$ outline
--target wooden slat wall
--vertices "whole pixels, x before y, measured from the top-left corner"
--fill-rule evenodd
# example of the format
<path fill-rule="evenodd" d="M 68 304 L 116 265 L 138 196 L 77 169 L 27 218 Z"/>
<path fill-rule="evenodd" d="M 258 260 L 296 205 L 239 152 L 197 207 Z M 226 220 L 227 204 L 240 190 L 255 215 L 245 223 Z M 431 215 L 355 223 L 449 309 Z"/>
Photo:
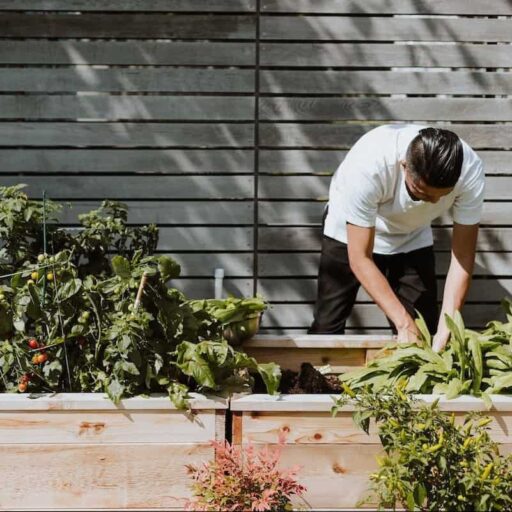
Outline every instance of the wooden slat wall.
<path fill-rule="evenodd" d="M 212 270 L 219 265 L 226 270 L 226 291 L 237 294 L 264 293 L 274 306 L 264 317 L 263 330 L 303 332 L 312 320 L 321 235 L 320 221 L 332 174 L 357 138 L 378 124 L 393 122 L 417 122 L 451 127 L 478 151 L 485 162 L 488 184 L 474 283 L 468 298 L 466 316 L 475 328 L 496 316 L 501 298 L 512 293 L 512 160 L 509 153 L 512 147 L 512 3 L 507 0 L 399 0 L 354 2 L 350 0 L 133 0 L 0 0 L 0 153 L 2 184 L 25 182 L 34 196 L 47 189 L 51 197 L 71 202 L 63 222 L 72 227 L 79 213 L 96 206 L 103 197 L 124 200 L 131 208 L 131 223 L 156 222 L 161 228 L 160 251 L 174 255 L 183 266 L 183 277 L 175 284 L 194 297 L 213 295 Z M 365 293 L 361 292 L 350 325 L 352 332 L 386 332 L 387 322 Z M 440 285 L 449 265 L 450 219 L 447 215 L 434 223 Z"/>

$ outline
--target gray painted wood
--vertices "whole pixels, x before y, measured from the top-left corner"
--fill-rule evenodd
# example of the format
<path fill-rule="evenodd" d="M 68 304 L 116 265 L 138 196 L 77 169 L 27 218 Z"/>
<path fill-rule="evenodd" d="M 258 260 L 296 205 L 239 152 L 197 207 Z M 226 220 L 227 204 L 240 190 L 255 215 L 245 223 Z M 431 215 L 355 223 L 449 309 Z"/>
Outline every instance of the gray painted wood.
<path fill-rule="evenodd" d="M 141 92 L 206 93 L 252 93 L 254 89 L 254 71 L 246 69 L 155 68 L 119 68 L 101 69 L 89 67 L 78 66 L 71 68 L 11 68 L 0 73 L 0 91 L 11 92 L 63 93 L 68 92 Z"/>
<path fill-rule="evenodd" d="M 512 121 L 512 99 L 464 98 L 341 98 L 262 98 L 259 103 L 261 119 L 267 121 L 326 121 L 349 120 L 421 121 Z"/>
<path fill-rule="evenodd" d="M 291 123 L 274 123 L 270 124 L 260 124 L 260 144 L 268 148 L 273 147 L 298 147 L 337 148 L 348 148 L 356 142 L 362 135 L 376 126 L 371 124 L 340 124 L 318 123 L 305 124 Z M 439 124 L 429 123 L 429 125 L 445 127 L 455 132 L 475 149 L 485 148 L 492 149 L 512 148 L 512 131 L 504 129 L 498 124 Z"/>
<path fill-rule="evenodd" d="M 254 141 L 253 130 L 253 123 L 240 124 L 160 123 L 87 123 L 58 122 L 16 123 L 0 122 L 0 146 L 21 146 L 31 147 L 44 146 L 107 147 L 111 146 L 126 147 L 161 147 L 165 148 L 175 146 L 202 147 L 222 147 L 252 146 Z"/>
<path fill-rule="evenodd" d="M 189 279 L 183 278 L 172 280 L 170 283 L 171 286 L 177 288 L 185 294 L 187 298 L 192 299 L 214 298 L 214 276 L 208 279 Z M 229 294 L 238 297 L 243 297 L 252 296 L 252 289 L 253 285 L 251 279 L 223 279 L 223 297 L 227 297 Z"/>
<path fill-rule="evenodd" d="M 0 149 L 0 160 L 2 164 L 2 172 L 7 173 L 23 172 L 48 174 L 57 173 L 100 174 L 107 173 L 178 174 L 245 173 L 252 174 L 254 167 L 254 157 L 253 150 L 228 149 L 123 149 Z"/>
<path fill-rule="evenodd" d="M 69 120 L 94 121 L 98 120 L 119 121 L 131 120 L 208 121 L 252 121 L 254 114 L 254 98 L 250 97 L 182 96 L 158 96 L 136 95 L 115 96 L 33 95 L 0 95 L 0 119 L 53 120 Z"/>
<path fill-rule="evenodd" d="M 295 279 L 263 279 L 258 281 L 258 292 L 262 294 L 267 300 L 274 302 L 315 302 L 317 294 L 317 279 Z M 474 279 L 472 283 L 466 299 L 467 303 L 472 303 L 489 302 L 498 303 L 506 296 L 512 296 L 512 279 Z M 357 296 L 357 302 L 374 302 L 366 291 L 361 287 Z M 443 292 L 444 283 L 444 279 L 438 278 L 438 300 L 441 301 Z"/>
<path fill-rule="evenodd" d="M 24 13 L 4 13 L 0 18 L 0 31 L 3 37 L 52 38 L 109 38 L 190 39 L 239 39 L 252 40 L 255 36 L 255 17 L 251 15 L 211 15 L 200 13 L 193 15 L 185 14 L 117 13 L 111 14 L 86 12 L 82 14 L 55 14 L 50 12 L 37 15 L 28 15 Z"/>
<path fill-rule="evenodd" d="M 262 322 L 262 326 L 269 327 L 284 327 L 282 328 L 295 327 L 306 328 L 311 324 L 313 317 L 313 304 L 275 304 L 264 314 Z M 347 325 L 351 327 L 363 327 L 367 328 L 384 327 L 388 325 L 384 315 L 380 309 L 374 305 L 368 305 L 360 304 L 355 306 L 351 315 L 348 320 Z M 463 316 L 466 320 L 467 327 L 474 328 L 481 328 L 488 322 L 495 319 L 504 319 L 504 315 L 499 305 L 466 305 L 462 311 Z"/>
<path fill-rule="evenodd" d="M 294 225 L 314 225 L 318 226 L 321 222 L 325 204 L 324 201 L 301 202 L 281 201 L 260 201 L 258 209 L 260 223 L 271 226 Z M 484 203 L 481 225 L 506 225 L 510 223 L 511 215 L 511 210 L 510 202 L 488 202 Z M 433 222 L 434 225 L 444 224 L 444 225 L 453 223 L 449 212 Z M 507 187 L 508 183 L 507 178 L 502 178 Z"/>
<path fill-rule="evenodd" d="M 255 46 L 253 42 L 184 41 L 155 41 L 139 40 L 123 41 L 109 40 L 91 41 L 69 40 L 0 40 L 0 64 L 26 64 L 111 65 L 160 65 L 250 66 L 255 64 Z M 152 76 L 154 80 L 157 76 L 151 68 L 144 71 Z M 52 70 L 58 74 L 59 69 Z"/>
<path fill-rule="evenodd" d="M 160 229 L 159 250 L 168 252 L 181 251 L 221 251 L 225 252 L 234 251 L 251 251 L 253 248 L 253 229 L 246 227 L 166 227 Z"/>
<path fill-rule="evenodd" d="M 316 277 L 318 274 L 320 255 L 318 251 L 320 250 L 320 244 L 313 249 L 317 252 L 300 252 L 290 253 L 281 248 L 281 252 L 259 254 L 258 260 L 261 277 Z M 512 264 L 512 252 L 480 252 L 476 254 L 475 276 L 488 276 L 492 277 L 497 276 L 510 277 L 510 267 Z M 449 252 L 436 252 L 436 267 L 439 275 L 446 273 L 448 269 L 450 258 Z"/>
<path fill-rule="evenodd" d="M 276 94 L 417 94 L 455 94 L 459 95 L 512 94 L 512 74 L 507 71 L 490 72 L 482 71 L 462 71 L 458 72 L 436 71 L 373 71 L 301 70 L 263 69 L 260 76 L 262 92 Z"/>
<path fill-rule="evenodd" d="M 206 252 L 199 253 L 181 252 L 174 252 L 167 254 L 175 259 L 181 266 L 181 276 L 185 277 L 189 276 L 200 277 L 213 277 L 215 268 L 223 268 L 225 272 L 225 277 L 251 277 L 253 270 L 253 256 L 251 252 L 226 252 L 222 253 Z"/>
<path fill-rule="evenodd" d="M 259 182 L 259 197 L 263 199 L 308 199 L 323 200 L 328 198 L 329 186 L 331 180 L 331 176 L 261 176 Z M 486 179 L 486 188 L 485 197 L 489 200 L 512 200 L 512 177 L 499 176 L 488 176 Z"/>
<path fill-rule="evenodd" d="M 146 224 L 150 223 L 172 225 L 252 225 L 254 216 L 252 201 L 196 201 L 192 200 L 182 201 L 131 201 L 123 201 L 129 207 L 128 223 L 133 224 Z M 84 200 L 76 199 L 65 205 L 59 218 L 61 223 L 67 225 L 77 224 L 79 215 L 99 207 L 101 201 L 95 200 Z"/>
<path fill-rule="evenodd" d="M 315 174 L 332 175 L 344 158 L 347 152 L 346 150 L 324 150 L 292 149 L 288 150 L 276 149 L 260 150 L 259 155 L 259 165 L 260 173 L 277 174 Z M 479 150 L 478 154 L 482 158 L 487 175 L 512 173 L 512 160 L 510 151 L 493 151 Z"/>
<path fill-rule="evenodd" d="M 253 197 L 253 177 L 248 175 L 234 176 L 197 176 L 154 176 L 148 179 L 143 176 L 49 176 L 44 178 L 28 176 L 23 176 L 23 182 L 28 185 L 27 192 L 34 197 L 42 197 L 42 192 L 45 188 L 53 198 L 66 200 L 73 199 L 184 199 L 249 199 Z M 11 185 L 21 182 L 17 176 L 1 177 L 0 181 L 1 185 Z"/>
<path fill-rule="evenodd" d="M 475 41 L 482 42 L 486 41 L 509 42 L 512 28 L 512 19 L 481 19 L 425 18 L 348 17 L 305 16 L 262 16 L 261 21 L 261 39 L 286 40 L 371 41 Z"/>
<path fill-rule="evenodd" d="M 388 0 L 384 3 L 380 0 L 366 0 L 362 1 L 346 0 L 262 0 L 261 8 L 263 12 L 276 13 L 290 12 L 297 13 L 354 14 L 401 14 L 458 14 L 503 15 L 512 14 L 512 6 L 509 0 L 424 0 L 420 2 L 416 0 Z"/>
<path fill-rule="evenodd" d="M 285 251 L 296 251 L 319 250 L 321 243 L 321 228 L 297 227 L 292 227 L 288 226 L 286 230 L 282 227 L 260 227 L 258 231 L 259 239 L 259 246 L 260 250 Z M 512 228 L 504 227 L 498 227 L 494 228 L 480 228 L 478 240 L 477 249 L 481 251 L 512 251 Z M 451 246 L 451 227 L 433 227 L 434 242 L 437 250 L 450 250 Z"/>
<path fill-rule="evenodd" d="M 145 0 L 14 0 L 0 0 L 0 10 L 23 10 L 54 11 L 147 11 L 189 11 L 208 12 L 251 11 L 255 10 L 255 0 L 192 0 L 153 0 L 149 2 Z"/>

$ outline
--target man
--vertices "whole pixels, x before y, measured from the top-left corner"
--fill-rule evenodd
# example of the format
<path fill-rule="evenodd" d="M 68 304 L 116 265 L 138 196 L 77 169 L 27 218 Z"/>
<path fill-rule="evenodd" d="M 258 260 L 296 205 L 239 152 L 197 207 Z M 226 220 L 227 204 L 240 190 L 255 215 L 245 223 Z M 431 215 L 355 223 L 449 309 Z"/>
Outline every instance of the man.
<path fill-rule="evenodd" d="M 313 322 L 308 333 L 343 333 L 346 320 L 352 310 L 360 284 L 385 314 L 400 342 L 414 341 L 419 334 L 414 320 L 416 309 L 423 315 L 434 338 L 433 345 L 436 351 L 443 350 L 450 335 L 443 318 L 462 308 L 471 280 L 475 256 L 476 243 L 484 196 L 484 172 L 481 160 L 469 146 L 451 131 L 414 125 L 385 125 L 372 130 L 357 141 L 338 168 L 331 181 L 328 208 L 325 216 L 318 284 L 318 293 Z M 440 316 L 437 305 L 437 293 L 431 222 L 451 207 L 454 221 L 451 248 L 451 259 L 445 285 Z"/>

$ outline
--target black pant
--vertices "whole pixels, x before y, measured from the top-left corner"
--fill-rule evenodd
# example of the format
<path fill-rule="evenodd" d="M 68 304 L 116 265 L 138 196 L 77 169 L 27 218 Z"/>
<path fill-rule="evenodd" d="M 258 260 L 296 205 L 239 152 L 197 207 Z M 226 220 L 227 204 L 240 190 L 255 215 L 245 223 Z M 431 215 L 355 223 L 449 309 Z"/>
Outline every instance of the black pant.
<path fill-rule="evenodd" d="M 349 265 L 347 245 L 324 235 L 322 241 L 322 250 L 319 269 L 317 299 L 314 312 L 314 320 L 308 332 L 310 334 L 344 334 L 346 321 L 353 308 L 360 285 Z M 431 333 L 436 333 L 438 319 L 437 288 L 433 247 L 430 246 L 406 253 L 400 253 L 389 255 L 373 254 L 373 259 L 379 269 L 387 279 L 392 289 L 411 316 L 416 317 L 415 308 L 422 314 Z M 396 328 L 388 318 L 392 330 L 396 333 Z"/>

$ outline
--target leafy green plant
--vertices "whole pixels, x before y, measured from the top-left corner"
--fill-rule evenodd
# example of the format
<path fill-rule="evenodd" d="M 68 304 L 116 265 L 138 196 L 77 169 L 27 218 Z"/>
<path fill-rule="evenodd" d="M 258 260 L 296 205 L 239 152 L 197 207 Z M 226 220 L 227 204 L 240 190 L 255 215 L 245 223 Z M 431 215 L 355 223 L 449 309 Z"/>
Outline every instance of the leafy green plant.
<path fill-rule="evenodd" d="M 420 393 L 443 393 L 450 399 L 462 394 L 470 394 L 481 397 L 489 404 L 489 394 L 512 391 L 512 303 L 508 300 L 504 300 L 503 305 L 506 311 L 507 322 L 494 321 L 489 323 L 486 329 L 480 333 L 466 328 L 458 311 L 453 318 L 447 317 L 446 322 L 452 334 L 448 348 L 441 354 L 434 352 L 430 345 L 430 336 L 422 319 L 418 319 L 418 326 L 424 337 L 419 344 L 410 344 L 390 345 L 383 350 L 382 355 L 369 363 L 367 367 L 340 376 L 340 380 L 347 383 L 353 390 L 367 387 L 376 392 L 401 379 L 407 379 L 406 391 Z"/>
<path fill-rule="evenodd" d="M 221 325 L 226 326 L 236 322 L 242 321 L 252 316 L 264 312 L 267 308 L 267 304 L 262 297 L 258 296 L 257 297 L 245 298 L 228 297 L 227 299 L 210 299 L 194 300 L 189 302 L 194 310 L 204 310 L 219 321 Z"/>
<path fill-rule="evenodd" d="M 377 458 L 379 469 L 370 476 L 370 490 L 363 503 L 377 503 L 380 509 L 394 509 L 403 507 L 408 510 L 431 511 L 445 510 L 464 511 L 512 510 L 512 456 L 504 457 L 499 455 L 498 445 L 489 437 L 489 428 L 492 418 L 473 413 L 466 416 L 462 424 L 455 421 L 455 416 L 440 411 L 437 400 L 429 406 L 404 394 L 405 381 L 400 381 L 396 386 L 387 388 L 378 394 L 363 388 L 356 393 L 346 385 L 346 393 L 337 399 L 333 411 L 334 416 L 345 404 L 350 403 L 355 407 L 354 420 L 367 434 L 370 428 L 370 424 L 374 424 L 384 448 L 384 455 Z"/>
<path fill-rule="evenodd" d="M 281 444 L 274 448 L 266 447 L 258 450 L 252 445 L 242 447 L 223 442 L 211 441 L 216 453 L 214 460 L 205 463 L 200 467 L 193 465 L 187 465 L 188 473 L 193 480 L 192 489 L 194 498 L 186 502 L 185 510 L 196 511 L 231 511 L 235 512 L 254 511 L 293 510 L 291 500 L 294 495 L 301 497 L 307 489 L 297 482 L 298 467 L 283 469 L 279 467 L 282 443 L 281 439 Z"/>

